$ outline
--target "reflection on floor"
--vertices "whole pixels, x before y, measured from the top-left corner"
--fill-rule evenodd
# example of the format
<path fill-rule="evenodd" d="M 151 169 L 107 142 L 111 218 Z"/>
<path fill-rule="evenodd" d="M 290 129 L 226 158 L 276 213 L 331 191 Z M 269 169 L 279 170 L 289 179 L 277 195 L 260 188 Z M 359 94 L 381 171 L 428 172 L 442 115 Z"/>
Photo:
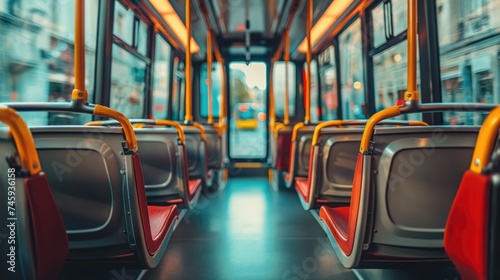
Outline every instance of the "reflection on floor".
<path fill-rule="evenodd" d="M 341 267 L 325 234 L 311 214 L 303 210 L 295 192 L 273 192 L 268 185 L 267 178 L 232 178 L 224 191 L 204 199 L 196 210 L 185 216 L 171 239 L 165 256 L 158 268 L 146 272 L 141 279 L 306 279 L 357 279 L 353 273 Z"/>
<path fill-rule="evenodd" d="M 451 280 L 460 279 L 455 267 L 408 269 L 368 269 L 346 270 L 339 262 L 326 235 L 312 215 L 303 210 L 294 190 L 278 192 L 271 191 L 267 178 L 231 178 L 223 192 L 202 197 L 197 209 L 186 214 L 171 238 L 166 254 L 156 269 L 144 270 L 124 264 L 112 265 L 86 265 L 66 267 L 60 279 L 83 280 L 132 280 L 137 279 L 150 280 L 154 279 L 191 280 L 260 279 L 300 280 L 341 279 L 422 279 Z"/>

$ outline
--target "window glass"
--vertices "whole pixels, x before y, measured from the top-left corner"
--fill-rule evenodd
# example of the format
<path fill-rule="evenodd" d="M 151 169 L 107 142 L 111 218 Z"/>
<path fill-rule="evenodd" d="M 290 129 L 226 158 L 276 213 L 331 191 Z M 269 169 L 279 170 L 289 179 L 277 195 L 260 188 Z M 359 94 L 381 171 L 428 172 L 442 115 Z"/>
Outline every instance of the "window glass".
<path fill-rule="evenodd" d="M 319 86 L 318 77 L 318 64 L 316 60 L 312 60 L 310 65 L 311 69 L 311 95 L 310 99 L 311 101 L 311 106 L 310 110 L 311 114 L 311 122 L 318 122 L 320 115 L 320 111 L 318 107 L 318 99 L 319 91 L 318 84 Z M 301 88 L 305 93 L 305 84 L 304 82 L 306 77 L 307 71 L 307 65 L 308 64 L 304 63 L 303 70 L 303 83 Z M 303 103 L 305 107 L 305 95 L 303 95 Z"/>
<path fill-rule="evenodd" d="M 322 120 L 333 120 L 338 119 L 338 103 L 337 82 L 337 78 L 335 60 L 335 48 L 331 45 L 327 50 L 320 54 L 319 59 L 320 67 L 319 71 L 320 79 Z"/>
<path fill-rule="evenodd" d="M 345 30 L 339 37 L 340 58 L 342 102 L 343 119 L 362 119 L 366 118 L 364 113 L 365 99 L 364 89 L 365 91 L 364 79 L 362 43 L 361 24 L 360 19 L 357 19 L 354 23 Z"/>
<path fill-rule="evenodd" d="M 375 48 L 385 43 L 386 39 L 384 21 L 384 6 L 383 2 L 378 5 L 372 10 L 371 14 L 373 33 L 373 45 Z"/>
<path fill-rule="evenodd" d="M 500 32 L 500 0 L 465 0 L 449 1 L 437 0 L 436 3 L 440 54 L 442 102 L 474 102 L 500 104 L 500 80 L 498 68 L 500 60 L 497 36 Z M 444 116 L 444 124 L 481 124 L 484 119 L 484 114 L 468 112 L 446 112 Z"/>
<path fill-rule="evenodd" d="M 407 0 L 392 0 L 388 2 L 382 2 L 371 11 L 373 34 L 373 47 L 376 48 L 385 43 L 387 39 L 399 35 L 407 29 Z"/>
<path fill-rule="evenodd" d="M 57 5 L 51 1 L 33 0 L 31 1 L 1 1 L 0 10 L 0 80 L 0 102 L 43 102 L 52 101 L 56 102 L 69 101 L 74 87 L 74 71 L 73 67 L 74 51 L 74 1 L 58 1 Z M 27 123 L 35 125 L 58 124 L 80 124 L 89 120 L 91 116 L 62 112 L 53 113 L 43 112 L 22 112 L 21 114 Z M 85 31 L 86 39 L 86 88 L 89 94 L 89 100 L 92 101 L 94 90 L 94 71 L 97 25 L 93 22 L 87 22 Z M 99 0 L 89 0 L 85 1 L 86 17 L 96 19 L 98 15 Z"/>
<path fill-rule="evenodd" d="M 219 63 L 215 62 L 212 65 L 212 117 L 219 117 L 219 105 L 221 98 L 221 85 L 222 69 Z M 207 64 L 205 63 L 201 66 L 200 81 L 200 116 L 204 117 L 208 117 L 208 79 Z"/>
<path fill-rule="evenodd" d="M 267 112 L 267 67 L 266 63 L 260 62 L 252 62 L 248 64 L 241 62 L 231 62 L 229 65 L 230 92 L 229 106 L 229 157 L 235 159 L 257 159 L 262 160 L 266 158 L 267 154 L 267 124 L 266 120 Z"/>
<path fill-rule="evenodd" d="M 284 102 L 286 75 L 286 63 L 282 61 L 274 62 L 273 69 L 273 82 L 274 92 L 275 110 L 276 116 L 284 117 Z M 288 101 L 289 115 L 290 117 L 295 115 L 296 88 L 295 82 L 296 80 L 296 68 L 294 63 L 288 62 Z"/>
<path fill-rule="evenodd" d="M 142 118 L 144 111 L 144 96 L 145 84 L 146 62 L 143 61 L 137 58 L 114 43 L 112 52 L 113 54 L 111 76 L 110 107 L 119 111 L 129 118 Z"/>
<path fill-rule="evenodd" d="M 139 20 L 138 22 L 137 35 L 137 49 L 139 53 L 145 56 L 147 55 L 148 35 L 148 26 L 143 22 Z"/>
<path fill-rule="evenodd" d="M 169 80 L 170 74 L 171 48 L 170 46 L 159 33 L 156 37 L 155 57 L 154 68 L 153 84 L 152 97 L 152 114 L 154 119 L 166 119 L 168 111 Z"/>
<path fill-rule="evenodd" d="M 184 110 L 183 104 L 184 100 L 183 98 L 185 89 L 184 82 L 184 63 L 180 61 L 178 57 L 174 57 L 174 65 L 173 82 L 171 94 L 172 94 L 172 119 L 179 121 L 185 119 L 183 114 Z"/>
<path fill-rule="evenodd" d="M 134 20 L 134 15 L 133 11 L 124 7 L 119 1 L 115 1 L 114 24 L 113 33 L 122 40 L 129 45 L 133 46 L 133 42 Z"/>
<path fill-rule="evenodd" d="M 373 57 L 375 100 L 375 106 L 376 112 L 395 105 L 397 101 L 404 99 L 404 94 L 407 88 L 407 42 L 404 41 L 378 54 Z M 409 114 L 397 118 L 408 120 L 421 120 L 421 114 Z M 417 80 L 418 86 L 420 89 L 420 72 L 417 68 Z M 418 59 L 416 64 L 419 65 Z"/>

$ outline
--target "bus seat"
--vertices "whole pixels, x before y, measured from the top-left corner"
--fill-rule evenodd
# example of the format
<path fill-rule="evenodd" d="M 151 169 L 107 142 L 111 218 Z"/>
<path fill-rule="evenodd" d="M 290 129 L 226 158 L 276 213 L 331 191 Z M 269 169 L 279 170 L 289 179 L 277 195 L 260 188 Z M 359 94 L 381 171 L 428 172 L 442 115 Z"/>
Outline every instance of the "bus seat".
<path fill-rule="evenodd" d="M 169 239 L 177 224 L 179 213 L 176 205 L 151 206 L 147 202 L 143 174 L 139 154 L 123 154 L 122 142 L 124 138 L 121 128 L 109 127 L 65 126 L 67 127 L 33 127 L 32 131 L 42 165 L 47 167 L 46 173 L 67 230 L 70 250 L 69 259 L 73 261 L 83 260 L 90 261 L 99 259 L 118 260 L 122 259 L 139 261 L 146 268 L 156 267 L 166 249 Z"/>
<path fill-rule="evenodd" d="M 405 127 L 403 128 L 380 128 L 375 130 L 372 140 L 373 148 L 370 154 L 358 154 L 353 184 L 350 206 L 337 208 L 324 206 L 320 209 L 320 222 L 327 233 L 342 264 L 348 268 L 359 266 L 369 266 L 374 263 L 407 262 L 436 262 L 448 261 L 443 246 L 443 236 L 446 220 L 462 174 L 467 168 L 471 158 L 479 127 Z"/>
<path fill-rule="evenodd" d="M 309 174 L 307 178 L 297 177 L 295 184 L 302 206 L 307 210 L 325 205 L 336 206 L 348 205 L 350 201 L 353 177 L 356 163 L 356 159 L 363 130 L 362 128 L 332 128 L 321 128 L 318 142 L 311 147 L 310 156 L 310 161 L 308 165 Z"/>
<path fill-rule="evenodd" d="M 284 179 L 287 187 L 290 188 L 295 185 L 296 178 L 307 178 L 308 174 L 309 162 L 311 147 L 312 136 L 314 132 L 314 126 L 308 125 L 309 126 L 304 126 L 294 130 L 290 150 L 290 157 L 289 172 L 283 172 Z"/>
<path fill-rule="evenodd" d="M 217 130 L 213 126 L 209 125 L 204 125 L 205 132 L 206 136 L 207 154 L 207 165 L 209 170 L 221 170 L 223 161 L 222 158 L 222 139 L 219 135 Z"/>
<path fill-rule="evenodd" d="M 188 176 L 190 181 L 192 180 L 197 181 L 189 184 L 195 186 L 200 186 L 200 190 L 195 190 L 200 192 L 203 185 L 207 186 L 210 177 L 209 172 L 207 165 L 207 149 L 205 140 L 201 136 L 199 128 L 190 126 L 183 126 L 184 133 L 185 137 L 185 143 L 187 159 L 188 169 Z"/>
<path fill-rule="evenodd" d="M 147 199 L 150 204 L 160 205 L 175 204 L 182 205 L 189 209 L 193 209 L 196 205 L 197 200 L 200 194 L 201 186 L 201 179 L 190 179 L 186 172 L 188 169 L 188 162 L 186 150 L 186 146 L 181 143 L 178 136 L 178 132 L 174 129 L 169 127 L 146 127 L 135 130 L 140 152 L 140 157 L 146 190 Z M 192 188 L 197 185 L 200 188 Z M 190 183 L 192 181 L 198 184 Z"/>
<path fill-rule="evenodd" d="M 289 168 L 290 158 L 290 151 L 292 131 L 292 126 L 286 126 L 281 123 L 277 123 L 273 129 L 271 135 L 270 140 L 271 162 L 271 170 L 270 168 L 271 175 L 270 179 L 273 188 L 277 190 L 287 188 L 282 174 L 288 172 Z"/>
<path fill-rule="evenodd" d="M 452 205 L 447 221 L 444 236 L 444 245 L 446 252 L 459 271 L 462 279 L 468 280 L 473 279 L 498 279 L 500 275 L 500 269 L 498 262 L 500 255 L 500 243 L 497 238 L 499 231 L 498 212 L 499 214 L 500 186 L 498 179 L 500 160 L 500 151 L 498 138 L 500 107 L 496 107 L 484 121 L 477 140 L 473 156 L 470 162 L 469 169 L 464 174 L 459 188 Z"/>
<path fill-rule="evenodd" d="M 9 227 L 10 221 L 7 209 L 0 212 L 1 221 L 7 221 L 7 225 L 0 228 L 0 234 L 6 238 L 0 243 L 0 247 L 3 253 L 0 259 L 5 266 L 0 273 L 0 279 L 39 279 L 43 280 L 56 279 L 66 260 L 68 253 L 68 239 L 65 226 L 51 190 L 45 173 L 41 171 L 35 174 L 23 173 L 8 173 L 9 168 L 14 168 L 18 171 L 22 170 L 22 166 L 11 166 L 4 157 L 0 162 L 0 168 L 5 171 L 0 174 L 1 181 L 0 186 L 1 197 L 5 199 L 4 206 L 10 206 L 8 197 L 15 197 L 15 203 L 11 206 L 16 219 L 13 227 Z M 11 134 L 8 129 L 0 129 L 0 148 L 2 155 L 11 158 L 17 157 L 17 150 Z M 12 182 L 15 189 L 15 195 L 13 196 L 8 193 L 10 185 L 9 178 L 13 178 Z M 14 236 L 14 243 L 7 240 L 7 236 Z M 9 263 L 13 254 L 15 259 L 12 264 Z M 11 251 L 11 245 L 16 246 L 14 252 Z M 14 267 L 14 271 L 8 271 L 9 267 Z M 8 175 L 13 174 L 14 178 Z"/>

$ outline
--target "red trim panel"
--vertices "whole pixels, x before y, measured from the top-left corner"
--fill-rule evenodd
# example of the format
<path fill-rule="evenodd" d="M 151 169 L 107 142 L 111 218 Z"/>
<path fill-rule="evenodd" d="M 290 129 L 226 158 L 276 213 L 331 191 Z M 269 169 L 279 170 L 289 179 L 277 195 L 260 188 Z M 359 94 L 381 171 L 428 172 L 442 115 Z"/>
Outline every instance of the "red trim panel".
<path fill-rule="evenodd" d="M 363 155 L 358 153 L 358 157 L 353 182 L 352 192 L 350 205 L 349 207 L 331 208 L 323 206 L 320 211 L 320 218 L 323 213 L 323 219 L 327 224 L 332 234 L 343 253 L 348 256 L 352 253 L 354 242 L 357 221 L 359 210 L 359 205 L 361 197 L 361 193 L 363 170 Z"/>
<path fill-rule="evenodd" d="M 290 167 L 290 156 L 291 136 L 291 132 L 287 131 L 278 136 L 278 145 L 277 150 L 278 148 L 276 169 L 280 171 L 288 171 Z"/>
<path fill-rule="evenodd" d="M 168 231 L 178 214 L 177 206 L 173 205 L 167 206 L 148 206 L 145 190 L 142 168 L 140 162 L 139 153 L 132 156 L 135 181 L 135 187 L 138 200 L 140 215 L 141 213 L 142 226 L 149 255 L 154 255 L 158 250 Z"/>
<path fill-rule="evenodd" d="M 490 176 L 477 174 L 469 170 L 464 175 L 461 184 L 451 208 L 446 225 L 444 237 L 444 245 L 447 253 L 461 274 L 462 279 L 487 279 L 488 271 L 487 262 L 488 252 L 488 242 L 490 198 L 492 185 Z"/>
<path fill-rule="evenodd" d="M 348 236 L 348 223 L 350 207 L 341 207 L 333 208 L 324 206 L 320 208 L 320 219 L 324 220 L 326 224 L 332 233 L 335 231 L 342 240 L 346 241 Z"/>
<path fill-rule="evenodd" d="M 302 197 L 307 203 L 309 196 L 308 178 L 298 177 L 296 177 L 295 180 L 295 186 L 297 190 Z"/>
<path fill-rule="evenodd" d="M 199 189 L 201 189 L 202 184 L 202 180 L 200 179 L 194 179 L 188 181 L 189 189 L 189 196 L 191 201 L 195 196 L 195 195 Z"/>
<path fill-rule="evenodd" d="M 148 206 L 148 211 L 150 222 L 151 233 L 152 241 L 155 247 L 159 248 L 160 244 L 164 239 L 169 229 L 173 224 L 175 220 L 179 215 L 177 205 L 171 205 L 169 206 Z"/>
<path fill-rule="evenodd" d="M 285 175 L 285 180 L 288 182 L 290 182 L 291 178 L 291 174 L 289 173 L 285 173 L 284 177 Z"/>
<path fill-rule="evenodd" d="M 35 264 L 37 279 L 57 279 L 60 271 L 67 257 L 69 248 L 67 235 L 65 226 L 60 213 L 53 196 L 45 173 L 42 172 L 24 180 L 31 222 L 31 230 L 33 239 Z"/>

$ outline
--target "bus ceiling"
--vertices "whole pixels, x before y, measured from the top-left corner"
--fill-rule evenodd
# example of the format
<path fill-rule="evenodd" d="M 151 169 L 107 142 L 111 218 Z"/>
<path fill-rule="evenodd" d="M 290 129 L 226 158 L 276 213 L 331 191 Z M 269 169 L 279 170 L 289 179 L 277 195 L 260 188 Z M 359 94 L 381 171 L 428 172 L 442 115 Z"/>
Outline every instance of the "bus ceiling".
<path fill-rule="evenodd" d="M 305 60 L 305 41 L 306 33 L 304 28 L 306 24 L 307 0 L 191 0 L 192 51 L 194 61 L 206 61 L 206 35 L 207 27 L 213 31 L 216 43 L 226 61 L 235 60 L 243 61 L 270 60 L 276 53 L 284 36 L 285 30 L 290 30 L 290 41 L 291 59 L 296 60 Z M 342 25 L 353 18 L 358 10 L 368 4 L 368 0 L 340 0 L 314 1 L 313 6 L 312 52 L 320 51 L 327 42 L 331 40 L 335 34 L 339 32 Z M 147 0 L 142 0 L 142 4 L 152 16 L 164 20 L 158 23 L 171 39 L 184 50 L 187 41 L 185 30 L 185 1 Z"/>

